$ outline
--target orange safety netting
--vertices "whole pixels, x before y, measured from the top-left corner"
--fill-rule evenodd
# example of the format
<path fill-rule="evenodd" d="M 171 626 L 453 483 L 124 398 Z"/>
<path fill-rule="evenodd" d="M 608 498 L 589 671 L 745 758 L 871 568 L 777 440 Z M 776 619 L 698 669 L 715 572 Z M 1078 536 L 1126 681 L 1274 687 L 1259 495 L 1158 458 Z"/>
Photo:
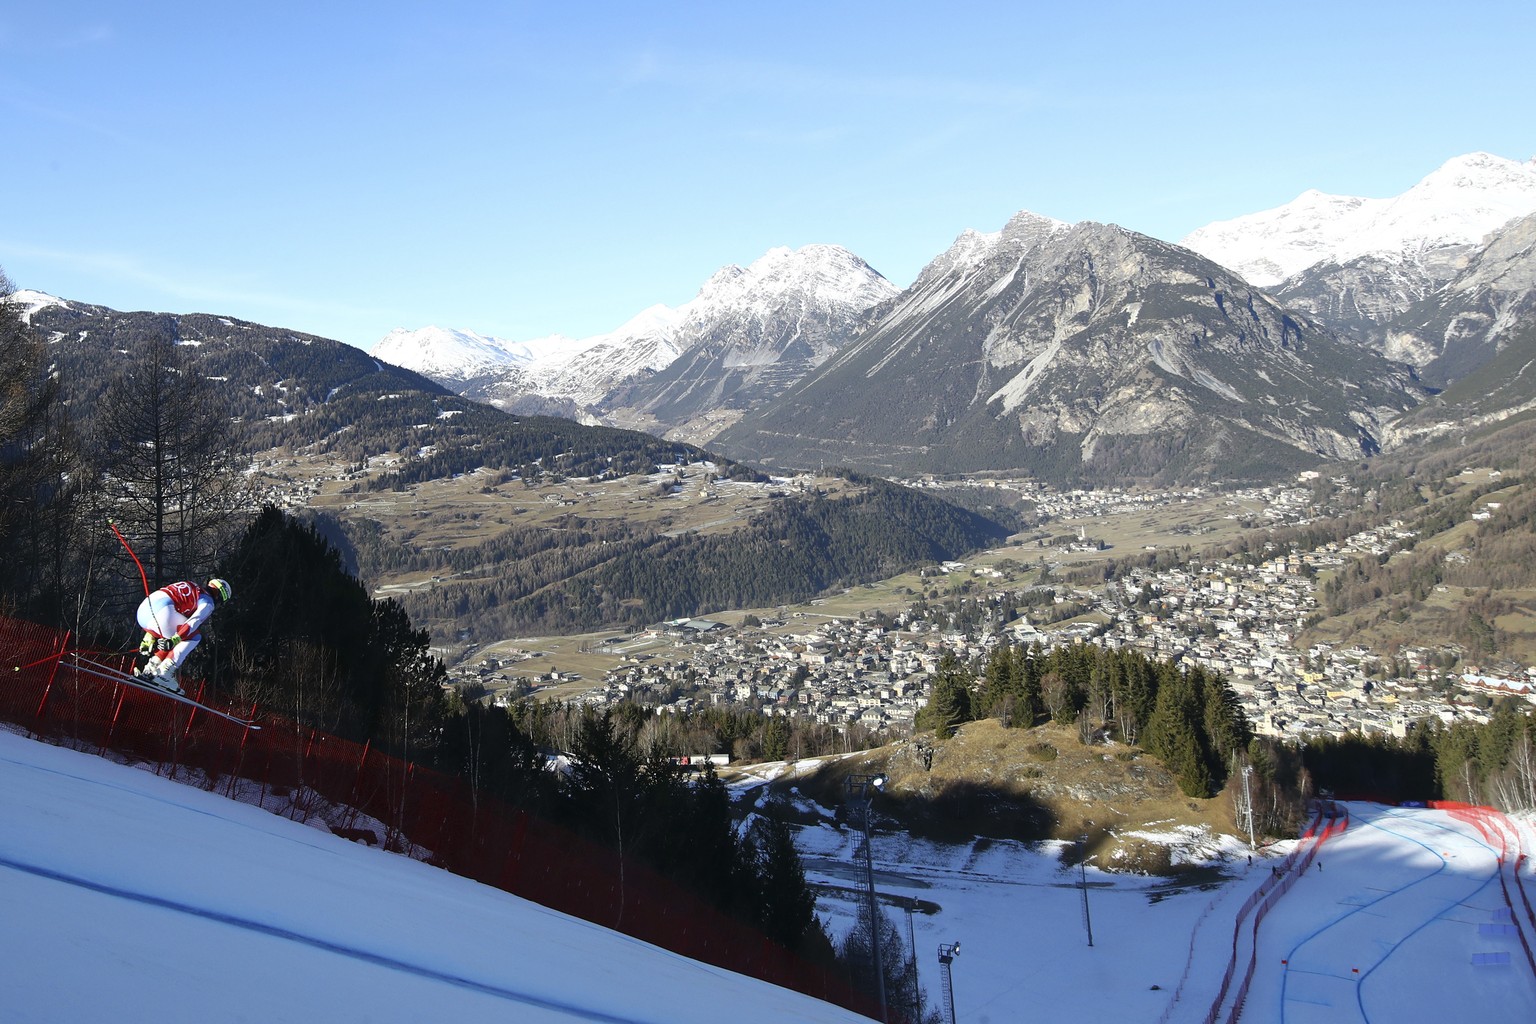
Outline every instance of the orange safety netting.
<path fill-rule="evenodd" d="M 187 683 L 188 694 L 244 718 L 255 714 L 260 729 L 247 728 L 188 705 L 83 670 L 67 634 L 0 615 L 0 720 L 22 727 L 37 738 L 143 764 L 225 795 L 297 817 L 307 817 L 309 805 L 329 807 L 333 832 L 415 855 L 453 872 L 693 958 L 877 1016 L 878 1009 L 844 977 L 801 959 L 749 926 L 727 916 L 663 876 L 553 824 L 472 791 L 465 780 L 425 768 L 251 707 L 230 707 Z M 93 654 L 90 660 L 128 669 L 128 656 Z M 342 809 L 354 828 L 337 821 L 337 809 Z"/>

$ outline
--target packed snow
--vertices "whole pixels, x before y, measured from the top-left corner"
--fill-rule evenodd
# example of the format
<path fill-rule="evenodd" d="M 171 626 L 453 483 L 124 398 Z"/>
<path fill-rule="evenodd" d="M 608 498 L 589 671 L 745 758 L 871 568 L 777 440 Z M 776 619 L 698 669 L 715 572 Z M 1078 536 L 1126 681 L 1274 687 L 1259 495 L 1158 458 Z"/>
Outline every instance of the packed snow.
<path fill-rule="evenodd" d="M 692 960 L 398 855 L 384 853 L 146 771 L 0 731 L 0 1019 L 9 1024 L 100 1021 L 205 1024 L 216 1021 L 309 1022 L 556 1022 L 849 1022 L 864 1019 L 835 1006 Z"/>
<path fill-rule="evenodd" d="M 0 965 L 0 1018 L 8 1022 L 81 1021 L 666 1021 L 854 1021 L 847 1011 L 687 959 L 400 856 L 378 851 L 134 767 L 0 732 Z M 1232 950 L 1234 912 L 1296 844 L 1285 842 L 1254 857 L 1234 838 L 1151 828 L 1146 836 L 1179 843 L 1211 868 L 1195 883 L 1064 866 L 1057 847 L 981 841 L 958 849 L 877 830 L 873 848 L 879 894 L 904 938 L 912 930 L 927 1010 L 941 997 L 937 945 L 961 942 L 952 970 L 956 1019 L 979 1024 L 1047 1018 L 1127 1021 L 1200 1020 L 1210 1007 Z M 1254 982 L 1244 1021 L 1527 1020 L 1536 1012 L 1536 982 L 1502 897 L 1491 845 L 1472 826 L 1444 812 L 1351 803 L 1349 829 L 1327 842 L 1260 926 Z M 818 910 L 836 936 L 850 927 L 861 883 L 856 830 L 819 823 L 799 832 L 809 876 L 821 892 Z M 741 799 L 754 802 L 767 775 L 800 770 L 787 765 L 740 784 Z M 806 817 L 830 818 L 833 809 L 802 801 Z M 1536 849 L 1530 821 L 1518 824 L 1524 850 Z M 1527 891 L 1536 888 L 1528 863 L 1521 877 Z"/>
<path fill-rule="evenodd" d="M 1183 881 L 1101 869 L 1094 856 L 1078 869 L 1061 843 L 1032 844 L 985 840 L 957 848 L 877 829 L 872 848 L 879 898 L 904 941 L 913 935 L 925 1009 L 937 1006 L 942 993 L 938 946 L 959 941 L 962 950 L 951 965 L 956 1021 L 980 1024 L 1046 1019 L 1154 1022 L 1202 1020 L 1217 998 L 1224 969 L 1232 957 L 1236 912 L 1299 844 L 1288 840 L 1251 854 L 1246 840 L 1181 828 L 1147 829 L 1134 836 L 1173 847 L 1173 862 L 1194 869 Z M 1526 1020 L 1536 1013 L 1536 977 L 1508 920 L 1490 847 L 1473 826 L 1441 811 L 1349 803 L 1351 826 L 1321 846 L 1312 865 L 1276 903 L 1260 927 L 1257 966 L 1241 1020 L 1248 1022 Z M 801 828 L 796 841 L 820 895 L 818 909 L 836 937 L 852 928 L 863 889 L 859 830 L 825 823 Z M 736 786 L 747 802 L 762 797 L 762 783 L 796 769 L 765 769 Z M 801 817 L 827 819 L 832 810 L 798 797 Z M 1518 823 L 1525 852 L 1536 850 L 1536 831 L 1529 820 Z M 1536 875 L 1528 861 L 1521 874 L 1527 892 L 1536 899 Z M 1240 951 L 1246 966 L 1251 940 Z"/>

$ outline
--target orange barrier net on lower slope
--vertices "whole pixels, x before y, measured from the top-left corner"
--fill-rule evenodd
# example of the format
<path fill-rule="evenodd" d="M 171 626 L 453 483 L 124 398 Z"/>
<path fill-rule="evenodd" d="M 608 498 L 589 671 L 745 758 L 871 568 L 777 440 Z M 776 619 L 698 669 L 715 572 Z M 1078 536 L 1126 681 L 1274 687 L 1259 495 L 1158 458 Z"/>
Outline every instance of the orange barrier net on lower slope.
<path fill-rule="evenodd" d="M 37 738 L 147 766 L 185 782 L 301 820 L 322 823 L 335 833 L 404 853 L 551 908 L 622 932 L 684 955 L 878 1017 L 878 1008 L 843 977 L 797 957 L 754 929 L 725 915 L 659 873 L 532 815 L 471 792 L 466 782 L 277 716 L 261 714 L 257 730 L 83 669 L 66 633 L 0 615 L 0 718 Z M 97 655 L 92 660 L 127 670 L 128 655 Z M 259 709 L 229 708 L 238 717 L 249 717 Z M 201 699 L 197 684 L 188 684 L 189 695 Z"/>

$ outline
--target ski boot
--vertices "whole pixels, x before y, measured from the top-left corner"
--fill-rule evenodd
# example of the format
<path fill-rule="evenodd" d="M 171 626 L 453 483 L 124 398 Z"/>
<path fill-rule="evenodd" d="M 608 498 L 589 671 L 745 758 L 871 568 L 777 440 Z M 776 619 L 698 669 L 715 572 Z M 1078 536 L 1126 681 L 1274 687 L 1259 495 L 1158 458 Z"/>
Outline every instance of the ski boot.
<path fill-rule="evenodd" d="M 156 672 L 151 681 L 155 685 L 170 692 L 177 694 L 184 694 L 183 690 L 179 683 L 179 674 L 180 666 L 172 656 L 166 655 L 160 659 L 156 666 Z"/>

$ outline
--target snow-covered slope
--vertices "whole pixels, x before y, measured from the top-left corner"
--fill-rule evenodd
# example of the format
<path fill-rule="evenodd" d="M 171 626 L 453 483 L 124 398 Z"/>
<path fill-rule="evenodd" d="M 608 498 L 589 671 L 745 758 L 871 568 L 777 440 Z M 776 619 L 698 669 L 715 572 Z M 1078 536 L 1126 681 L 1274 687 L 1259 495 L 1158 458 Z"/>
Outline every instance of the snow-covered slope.
<path fill-rule="evenodd" d="M 542 394 L 569 399 L 582 406 L 592 406 L 615 387 L 662 369 L 673 362 L 680 352 L 676 342 L 677 327 L 683 315 L 680 310 L 659 303 L 643 311 L 613 332 L 587 339 L 580 349 L 561 361 L 549 360 L 530 368 L 529 387 Z"/>
<path fill-rule="evenodd" d="M 843 310 L 863 310 L 896 294 L 897 288 L 869 267 L 864 261 L 841 246 L 815 244 L 794 250 L 784 247 L 774 248 L 745 268 L 731 264 L 715 272 L 692 301 L 680 308 L 682 333 L 701 337 L 710 333 L 721 319 L 746 317 L 764 321 L 787 310 L 813 313 Z M 753 354 L 751 340 L 746 340 L 733 361 L 744 363 L 760 362 L 763 354 Z"/>
<path fill-rule="evenodd" d="M 1480 152 L 1453 158 L 1403 194 L 1381 199 L 1331 195 L 1311 189 L 1286 206 L 1208 225 L 1189 234 L 1179 243 L 1243 275 L 1251 284 L 1268 288 L 1314 265 L 1327 262 L 1342 264 L 1366 255 L 1415 260 L 1433 256 L 1437 250 L 1456 250 L 1476 245 L 1487 234 L 1511 220 L 1536 211 L 1536 159 L 1520 162 Z"/>
<path fill-rule="evenodd" d="M 400 856 L 380 852 L 139 769 L 0 732 L 0 1018 L 8 1022 L 99 1021 L 203 1024 L 212 1021 L 670 1022 L 868 1022 L 839 1008 L 686 959 Z M 1231 837 L 1180 833 L 1146 838 L 1175 846 L 1182 862 L 1212 863 L 1226 880 L 1188 889 L 1144 876 L 1073 870 L 1047 849 L 1002 842 L 946 846 L 877 831 L 872 849 L 881 899 L 905 940 L 909 906 L 925 1010 L 933 1010 L 942 988 L 934 952 L 938 943 L 962 942 L 952 970 L 955 1011 L 960 1021 L 1199 1019 L 1213 1002 L 1232 952 L 1237 910 L 1294 844 L 1287 841 L 1251 860 Z M 1254 983 L 1244 1020 L 1526 1020 L 1536 1004 L 1536 985 L 1507 915 L 1490 841 L 1468 823 L 1442 812 L 1354 804 L 1348 831 L 1328 843 L 1260 927 Z M 862 877 L 857 829 L 833 824 L 831 810 L 811 807 L 798 841 L 834 937 L 850 928 Z M 1504 881 L 1521 898 L 1511 868 L 1519 849 L 1511 839 Z M 1477 954 L 1508 955 L 1504 965 L 1480 966 Z M 1517 826 L 1524 850 L 1534 845 L 1529 821 Z M 1086 880 L 1091 914 L 1085 922 L 1079 879 Z M 1536 883 L 1528 860 L 1520 873 L 1527 893 Z"/>
<path fill-rule="evenodd" d="M 123 1024 L 197 1024 L 243 1020 L 305 1024 L 316 1021 L 615 1022 L 780 1024 L 784 1020 L 849 1024 L 868 1020 L 829 1004 L 688 959 L 401 856 L 373 850 L 258 809 L 140 770 L 0 732 L 0 1019 L 8 1024 L 107 1021 Z"/>
<path fill-rule="evenodd" d="M 460 382 L 491 371 L 512 367 L 528 367 L 540 362 L 566 359 L 581 347 L 581 343 L 558 335 L 526 342 L 514 342 L 465 330 L 431 326 L 413 330 L 399 328 L 386 335 L 370 352 L 377 358 L 436 379 L 441 383 Z"/>
<path fill-rule="evenodd" d="M 934 1008 L 943 991 L 934 952 L 940 943 L 961 942 L 961 955 L 951 964 L 956 1017 L 961 1022 L 1059 1020 L 1150 1022 L 1202 1020 L 1220 992 L 1223 970 L 1235 957 L 1239 983 L 1254 948 L 1251 916 L 1235 942 L 1234 926 L 1244 902 L 1307 847 L 1285 840 L 1251 855 L 1245 842 L 1198 828 L 1128 832 L 1126 837 L 1168 847 L 1174 864 L 1205 868 L 1202 882 L 1100 870 L 1096 859 L 1079 873 L 1065 844 L 983 840 L 956 846 L 877 829 L 871 849 L 878 893 L 902 940 L 914 935 L 925 1010 Z M 1499 840 L 1483 835 L 1472 822 L 1443 811 L 1350 803 L 1348 827 L 1323 843 L 1258 928 L 1257 957 L 1248 1001 L 1240 1019 L 1244 1024 L 1528 1019 L 1536 1005 L 1536 984 L 1518 934 L 1498 924 L 1509 920 L 1496 857 Z M 836 823 L 833 810 L 798 796 L 796 843 L 834 936 L 851 930 L 862 894 L 863 849 L 858 827 Z M 755 767 L 733 786 L 743 800 L 767 800 L 765 782 L 816 769 L 812 761 Z M 1502 880 L 1524 914 L 1523 896 L 1511 869 L 1536 838 L 1529 820 L 1511 822 Z M 1519 875 L 1526 895 L 1536 886 L 1536 872 L 1526 860 Z M 1502 966 L 1479 966 L 1475 953 L 1506 957 Z"/>

